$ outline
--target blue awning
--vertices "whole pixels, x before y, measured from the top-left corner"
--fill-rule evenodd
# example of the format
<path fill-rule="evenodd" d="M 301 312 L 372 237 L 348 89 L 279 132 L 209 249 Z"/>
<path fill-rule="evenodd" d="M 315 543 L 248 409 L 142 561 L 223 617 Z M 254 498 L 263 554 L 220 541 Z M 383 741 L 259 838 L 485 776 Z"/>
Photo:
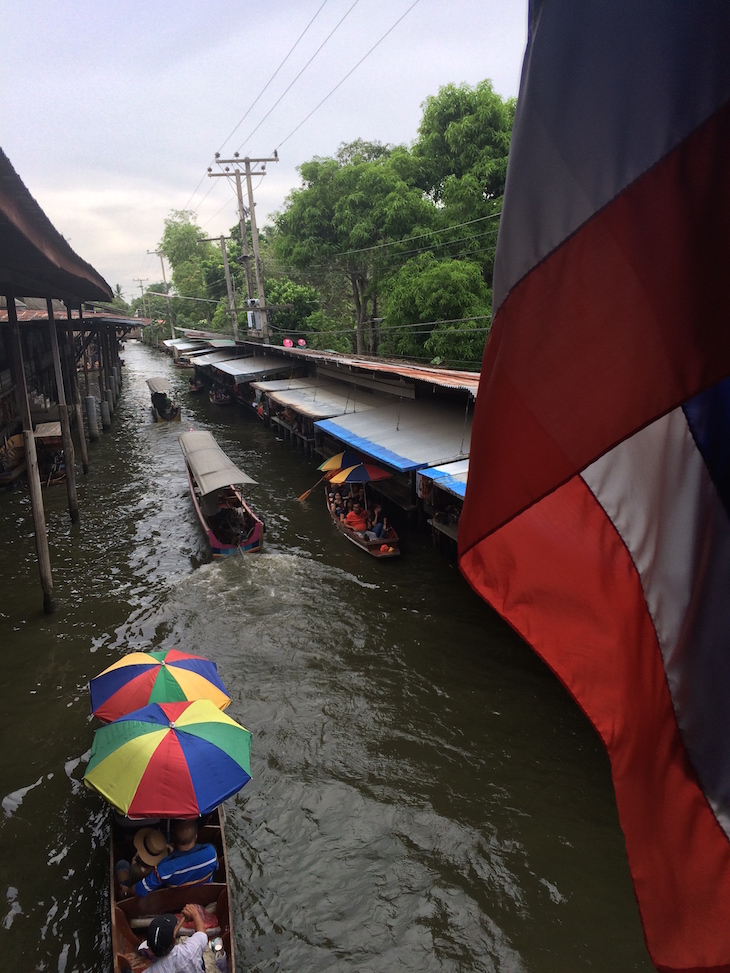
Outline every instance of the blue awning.
<path fill-rule="evenodd" d="M 469 456 L 473 405 L 469 404 L 467 408 L 451 403 L 436 403 L 426 400 L 408 400 L 396 404 L 316 422 L 315 426 L 350 447 L 400 472 L 407 472 L 463 459 Z"/>
<path fill-rule="evenodd" d="M 417 471 L 417 477 L 431 480 L 435 486 L 463 500 L 465 496 L 469 464 L 469 459 Z"/>

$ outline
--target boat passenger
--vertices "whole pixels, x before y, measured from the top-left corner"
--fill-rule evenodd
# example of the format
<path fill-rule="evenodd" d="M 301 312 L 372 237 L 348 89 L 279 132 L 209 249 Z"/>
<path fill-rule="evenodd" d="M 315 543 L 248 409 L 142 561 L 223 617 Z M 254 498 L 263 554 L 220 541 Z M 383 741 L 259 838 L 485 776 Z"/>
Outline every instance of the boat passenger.
<path fill-rule="evenodd" d="M 174 850 L 159 860 L 148 874 L 142 878 L 132 887 L 121 885 L 122 895 L 135 894 L 142 898 L 151 892 L 164 887 L 179 887 L 185 885 L 207 884 L 211 882 L 217 868 L 217 854 L 213 845 L 208 843 L 197 844 L 198 829 L 197 820 L 180 820 L 175 823 L 173 834 Z"/>
<path fill-rule="evenodd" d="M 354 502 L 352 510 L 347 514 L 344 520 L 345 525 L 349 527 L 369 540 L 376 539 L 376 535 L 369 530 L 366 516 L 363 511 L 362 504 L 357 501 Z"/>
<path fill-rule="evenodd" d="M 187 973 L 191 970 L 203 970 L 203 954 L 208 946 L 208 939 L 199 909 L 193 904 L 186 904 L 182 910 L 182 915 L 179 922 L 174 914 L 169 913 L 153 917 L 147 931 L 146 947 L 156 958 L 148 970 L 160 973 Z M 193 921 L 194 933 L 176 945 L 175 941 L 184 921 Z"/>
<path fill-rule="evenodd" d="M 387 520 L 383 515 L 382 506 L 377 504 L 373 507 L 372 518 L 369 524 L 369 528 L 376 538 L 380 539 L 387 536 L 389 529 L 387 525 Z"/>

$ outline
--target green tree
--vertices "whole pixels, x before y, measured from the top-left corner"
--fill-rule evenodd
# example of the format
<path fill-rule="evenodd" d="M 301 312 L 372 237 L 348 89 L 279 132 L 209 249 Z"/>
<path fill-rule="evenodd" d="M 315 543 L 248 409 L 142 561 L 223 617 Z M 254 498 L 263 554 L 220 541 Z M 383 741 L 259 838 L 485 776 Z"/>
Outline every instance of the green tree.
<path fill-rule="evenodd" d="M 265 285 L 267 306 L 287 305 L 269 313 L 269 326 L 272 333 L 272 340 L 304 331 L 306 320 L 320 308 L 317 291 L 313 286 L 297 283 L 288 278 L 280 277 L 267 279 Z"/>
<path fill-rule="evenodd" d="M 198 226 L 195 214 L 191 211 L 172 211 L 165 221 L 165 230 L 158 248 L 168 260 L 172 269 L 172 288 L 181 298 L 196 299 L 185 301 L 174 301 L 176 322 L 190 325 L 198 325 L 203 317 L 209 323 L 214 305 L 207 304 L 208 300 L 218 301 L 225 293 L 225 281 L 223 271 L 222 256 L 219 249 L 209 242 L 198 242 L 203 233 Z"/>
<path fill-rule="evenodd" d="M 436 209 L 420 190 L 408 184 L 400 175 L 398 165 L 391 165 L 391 151 L 387 146 L 359 141 L 340 147 L 337 158 L 316 158 L 298 168 L 305 185 L 287 197 L 285 209 L 276 219 L 278 256 L 281 260 L 300 268 L 324 268 L 345 278 L 350 288 L 354 312 L 355 350 L 360 353 L 377 351 L 377 331 L 372 324 L 378 313 L 379 287 L 389 259 L 381 254 L 382 245 L 434 224 L 437 218 Z"/>
<path fill-rule="evenodd" d="M 491 291 L 484 281 L 480 264 L 466 260 L 438 260 L 431 254 L 421 254 L 404 265 L 390 281 L 385 321 L 382 329 L 381 352 L 422 359 L 426 357 L 459 365 L 480 363 L 491 312 Z"/>
<path fill-rule="evenodd" d="M 441 88 L 436 96 L 429 96 L 424 103 L 424 111 L 417 138 L 412 147 L 414 166 L 413 180 L 438 203 L 453 204 L 453 196 L 462 197 L 465 190 L 473 208 L 486 201 L 502 197 L 504 190 L 508 155 L 516 103 L 514 99 L 503 100 L 494 90 L 488 79 L 474 86 L 449 84 Z"/>

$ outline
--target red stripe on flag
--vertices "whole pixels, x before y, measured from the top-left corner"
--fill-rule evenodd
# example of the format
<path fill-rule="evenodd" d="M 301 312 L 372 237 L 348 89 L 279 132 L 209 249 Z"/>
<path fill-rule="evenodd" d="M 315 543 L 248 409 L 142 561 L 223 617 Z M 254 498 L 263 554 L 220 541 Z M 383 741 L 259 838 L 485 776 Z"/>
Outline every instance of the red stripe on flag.
<path fill-rule="evenodd" d="M 730 845 L 706 801 L 689 762 L 676 723 L 658 644 L 634 566 L 620 538 L 583 481 L 578 476 L 468 551 L 460 564 L 479 594 L 492 604 L 542 657 L 571 692 L 598 731 L 608 751 L 621 823 L 648 947 L 658 970 L 730 972 Z"/>
<path fill-rule="evenodd" d="M 727 324 L 730 288 L 730 106 L 725 106 L 669 155 L 641 177 L 522 280 L 499 308 L 485 352 L 472 437 L 469 484 L 459 531 L 460 550 L 467 550 L 472 544 L 566 480 L 638 428 L 725 377 L 730 356 L 730 329 Z"/>

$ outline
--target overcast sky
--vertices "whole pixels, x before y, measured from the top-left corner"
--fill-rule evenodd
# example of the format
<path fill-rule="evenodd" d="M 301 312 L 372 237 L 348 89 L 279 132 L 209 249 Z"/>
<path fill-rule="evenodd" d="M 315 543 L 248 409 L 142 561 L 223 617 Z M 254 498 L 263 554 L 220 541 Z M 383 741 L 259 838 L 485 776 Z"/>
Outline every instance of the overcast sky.
<path fill-rule="evenodd" d="M 490 80 L 502 97 L 516 96 L 526 37 L 527 0 L 307 0 L 145 0 L 6 0 L 3 9 L 3 53 L 0 59 L 0 111 L 3 150 L 32 195 L 73 248 L 114 287 L 118 282 L 128 300 L 140 294 L 139 277 L 146 287 L 161 279 L 160 257 L 154 255 L 171 210 L 193 209 L 206 236 L 220 236 L 238 220 L 234 192 L 227 179 L 206 177 L 215 153 L 268 158 L 277 147 L 280 160 L 254 181 L 257 219 L 261 227 L 300 183 L 297 166 L 317 155 L 332 156 L 341 143 L 361 139 L 410 144 L 417 134 L 422 102 L 445 84 Z"/>

